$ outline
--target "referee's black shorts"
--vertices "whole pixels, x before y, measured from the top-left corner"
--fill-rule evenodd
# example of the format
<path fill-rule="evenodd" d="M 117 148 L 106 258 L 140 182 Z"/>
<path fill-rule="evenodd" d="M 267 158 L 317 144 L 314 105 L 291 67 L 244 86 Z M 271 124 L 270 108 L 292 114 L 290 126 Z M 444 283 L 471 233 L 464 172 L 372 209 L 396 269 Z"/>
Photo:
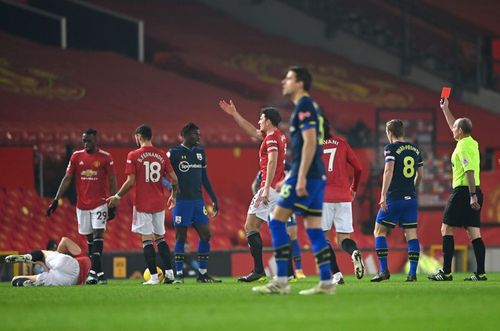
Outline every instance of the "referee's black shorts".
<path fill-rule="evenodd" d="M 444 211 L 443 223 L 453 227 L 480 227 L 480 217 L 481 209 L 477 210 L 472 209 L 470 205 L 470 196 L 468 186 L 460 186 L 453 189 L 453 191 L 449 198 Z M 483 201 L 483 194 L 479 187 L 476 187 L 476 191 L 479 205 L 482 207 Z"/>

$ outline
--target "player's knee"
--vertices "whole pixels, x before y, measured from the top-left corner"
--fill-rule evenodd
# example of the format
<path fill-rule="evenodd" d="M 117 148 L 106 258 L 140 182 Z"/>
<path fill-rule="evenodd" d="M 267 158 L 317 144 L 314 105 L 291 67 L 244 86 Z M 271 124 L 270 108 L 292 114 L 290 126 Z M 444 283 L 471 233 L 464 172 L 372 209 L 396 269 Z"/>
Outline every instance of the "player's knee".
<path fill-rule="evenodd" d="M 245 234 L 246 232 L 247 236 L 254 232 L 258 232 L 259 231 L 258 227 L 253 224 L 249 223 L 251 222 L 246 222 L 244 226 Z"/>
<path fill-rule="evenodd" d="M 211 237 L 211 233 L 209 231 L 207 232 L 200 233 L 200 240 L 206 241 L 210 241 Z"/>
<path fill-rule="evenodd" d="M 445 224 L 443 224 L 441 228 L 441 232 L 442 236 L 451 235 L 453 235 L 453 228 Z"/>

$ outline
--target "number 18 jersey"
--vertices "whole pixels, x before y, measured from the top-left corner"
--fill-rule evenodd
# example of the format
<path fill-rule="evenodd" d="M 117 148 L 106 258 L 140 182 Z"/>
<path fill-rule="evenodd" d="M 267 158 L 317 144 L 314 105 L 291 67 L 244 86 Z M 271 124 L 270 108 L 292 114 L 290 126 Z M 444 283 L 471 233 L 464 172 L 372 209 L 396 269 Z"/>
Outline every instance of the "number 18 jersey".
<path fill-rule="evenodd" d="M 394 167 L 392 179 L 387 194 L 388 198 L 395 200 L 404 199 L 408 197 L 414 198 L 416 195 L 414 183 L 414 179 L 418 168 L 423 166 L 423 160 L 420 150 L 413 144 L 406 142 L 397 141 L 387 145 L 384 150 L 385 163 L 390 162 L 394 162 Z"/>
<path fill-rule="evenodd" d="M 154 213 L 162 211 L 166 209 L 167 194 L 166 189 L 162 183 L 162 178 L 173 171 L 171 164 L 165 152 L 153 146 L 144 146 L 129 153 L 127 157 L 125 172 L 126 175 L 135 174 L 135 200 L 134 204 L 137 211 L 148 213 Z"/>

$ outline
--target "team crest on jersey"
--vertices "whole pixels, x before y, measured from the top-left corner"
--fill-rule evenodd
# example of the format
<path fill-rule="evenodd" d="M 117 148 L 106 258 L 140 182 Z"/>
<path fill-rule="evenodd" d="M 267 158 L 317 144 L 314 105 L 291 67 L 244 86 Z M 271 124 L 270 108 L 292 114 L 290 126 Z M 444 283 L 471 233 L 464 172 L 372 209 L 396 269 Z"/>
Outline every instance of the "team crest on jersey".
<path fill-rule="evenodd" d="M 196 153 L 197 159 L 201 161 L 202 159 L 202 154 L 200 153 Z"/>
<path fill-rule="evenodd" d="M 469 164 L 469 162 L 465 157 L 462 161 L 463 166 L 468 166 Z"/>
<path fill-rule="evenodd" d="M 175 222 L 176 224 L 180 224 L 182 221 L 182 217 L 180 216 L 176 216 L 175 218 Z"/>
<path fill-rule="evenodd" d="M 94 168 L 99 168 L 100 164 L 100 161 L 97 160 L 93 162 L 92 165 Z"/>

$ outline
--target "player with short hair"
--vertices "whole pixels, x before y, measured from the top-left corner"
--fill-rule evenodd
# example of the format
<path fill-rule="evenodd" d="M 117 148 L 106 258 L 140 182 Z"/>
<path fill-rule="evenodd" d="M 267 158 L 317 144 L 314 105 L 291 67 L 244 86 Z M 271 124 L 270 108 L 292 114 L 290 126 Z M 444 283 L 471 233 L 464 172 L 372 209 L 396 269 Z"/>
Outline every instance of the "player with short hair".
<path fill-rule="evenodd" d="M 36 286 L 55 286 L 76 285 L 84 282 L 86 275 L 90 268 L 90 259 L 86 256 L 80 256 L 82 251 L 78 245 L 70 239 L 62 236 L 61 240 L 57 246 L 56 250 L 35 250 L 28 254 L 20 255 L 10 255 L 5 258 L 5 263 L 13 263 L 17 262 L 28 263 L 32 263 L 36 266 L 39 266 L 42 271 L 35 275 L 22 275 L 13 277 L 11 284 L 16 287 L 25 286 L 23 287 Z"/>
<path fill-rule="evenodd" d="M 116 192 L 117 184 L 113 160 L 109 153 L 97 147 L 97 130 L 88 128 L 82 135 L 84 149 L 75 151 L 71 157 L 64 177 L 61 182 L 57 192 L 47 211 L 48 217 L 57 209 L 59 200 L 70 185 L 75 176 L 77 195 L 76 211 L 78 223 L 78 232 L 87 237 L 88 247 L 88 253 L 92 261 L 92 268 L 86 281 L 88 285 L 107 284 L 102 268 L 101 257 L 103 252 L 104 236 L 107 222 L 115 217 L 115 208 L 108 208 L 105 200 L 108 195 Z"/>
<path fill-rule="evenodd" d="M 179 191 L 177 195 L 177 203 L 173 211 L 173 220 L 176 236 L 176 240 L 174 252 L 176 272 L 175 283 L 182 283 L 184 279 L 183 269 L 188 227 L 192 225 L 199 235 L 198 252 L 198 271 L 197 282 L 204 283 L 222 282 L 210 276 L 207 271 L 210 252 L 210 243 L 211 233 L 209 225 L 209 216 L 202 195 L 202 185 L 212 200 L 214 217 L 218 211 L 217 199 L 210 182 L 207 172 L 207 160 L 205 152 L 200 143 L 200 128 L 193 123 L 188 123 L 180 130 L 183 141 L 181 145 L 171 148 L 167 154 L 179 181 Z"/>
<path fill-rule="evenodd" d="M 150 279 L 142 285 L 155 285 L 161 283 L 157 274 L 156 255 L 154 247 L 155 242 L 159 254 L 164 264 L 165 284 L 173 283 L 174 278 L 170 256 L 170 250 L 168 244 L 165 240 L 165 210 L 167 206 L 170 210 L 176 205 L 177 177 L 173 170 L 166 153 L 152 145 L 152 129 L 146 125 L 140 125 L 135 132 L 135 141 L 140 148 L 128 153 L 125 171 L 127 179 L 116 194 L 107 199 L 110 206 L 114 207 L 125 194 L 134 186 L 135 198 L 133 212 L 132 232 L 140 234 L 142 239 L 144 255 L 147 267 L 152 275 Z M 166 197 L 167 191 L 161 179 L 169 175 L 172 185 L 172 191 L 168 201 Z"/>
<path fill-rule="evenodd" d="M 389 143 L 384 149 L 385 164 L 380 202 L 380 209 L 377 216 L 374 232 L 376 250 L 379 261 L 380 269 L 377 275 L 371 279 L 372 283 L 390 279 L 387 260 L 388 256 L 388 249 L 386 237 L 389 228 L 393 228 L 397 225 L 403 228 L 408 247 L 408 255 L 410 263 L 410 269 L 406 281 L 413 282 L 417 280 L 416 273 L 420 251 L 420 245 L 417 237 L 418 205 L 416 194 L 416 189 L 419 185 L 423 177 L 423 160 L 420 150 L 414 145 L 404 140 L 404 123 L 397 118 L 386 122 L 386 133 Z"/>
<path fill-rule="evenodd" d="M 364 266 L 362 258 L 355 241 L 351 239 L 350 235 L 353 231 L 352 202 L 355 197 L 362 171 L 361 164 L 349 145 L 345 140 L 330 133 L 330 127 L 329 122 L 326 118 L 323 123 L 324 127 L 325 138 L 323 142 L 323 161 L 327 175 L 327 182 L 325 190 L 325 194 L 322 217 L 322 227 L 328 242 L 330 237 L 330 231 L 334 225 L 336 233 L 336 241 L 351 257 L 354 267 L 354 271 L 357 278 L 360 279 L 364 276 Z M 330 243 L 331 257 L 333 279 L 334 283 L 344 284 L 343 276 L 337 264 L 336 256 Z M 353 168 L 354 174 L 352 182 L 349 181 L 349 176 L 348 167 Z"/>
<path fill-rule="evenodd" d="M 283 95 L 288 97 L 296 105 L 291 117 L 290 129 L 293 159 L 290 173 L 280 191 L 280 198 L 276 206 L 269 224 L 277 267 L 277 277 L 264 286 L 253 287 L 253 291 L 264 294 L 288 294 L 290 290 L 287 277 L 290 252 L 289 240 L 286 229 L 286 223 L 294 211 L 304 215 L 306 231 L 311 242 L 312 250 L 316 257 L 316 261 L 320 271 L 320 283 L 311 289 L 299 291 L 300 295 L 323 294 L 334 294 L 335 286 L 332 282 L 332 278 L 330 262 L 330 251 L 321 227 L 321 218 L 326 176 L 321 158 L 323 137 L 322 117 L 317 106 L 308 93 L 312 83 L 312 76 L 306 68 L 300 67 L 290 67 L 282 83 Z"/>
<path fill-rule="evenodd" d="M 286 136 L 277 128 L 281 121 L 281 117 L 277 109 L 272 107 L 266 107 L 261 109 L 258 123 L 259 127 L 258 129 L 252 124 L 240 115 L 232 101 L 228 103 L 222 99 L 218 104 L 222 110 L 233 117 L 235 121 L 249 136 L 262 141 L 259 151 L 259 164 L 261 175 L 260 185 L 249 206 L 245 223 L 245 230 L 249 247 L 254 261 L 254 267 L 251 273 L 238 279 L 240 282 L 252 282 L 266 279 L 262 256 L 262 239 L 260 235 L 260 228 L 263 223 L 268 221 L 268 218 L 275 205 L 278 195 L 276 189 L 276 185 L 284 179 L 285 175 L 284 171 L 286 155 Z"/>
<path fill-rule="evenodd" d="M 486 281 L 485 266 L 485 259 L 486 249 L 480 233 L 480 216 L 483 199 L 483 194 L 480 188 L 480 156 L 478 142 L 471 137 L 472 129 L 472 121 L 467 118 L 455 118 L 448 107 L 449 103 L 448 98 L 443 98 L 440 103 L 441 108 L 454 138 L 457 142 L 455 149 L 452 154 L 451 160 L 453 168 L 452 177 L 453 192 L 450 196 L 444 211 L 443 222 L 441 229 L 442 237 L 442 246 L 444 262 L 443 267 L 435 274 L 427 278 L 437 281 L 452 281 L 451 266 L 454 253 L 454 231 L 458 228 L 464 227 L 472 244 L 477 265 L 476 272 L 463 280 L 468 281 Z"/>

